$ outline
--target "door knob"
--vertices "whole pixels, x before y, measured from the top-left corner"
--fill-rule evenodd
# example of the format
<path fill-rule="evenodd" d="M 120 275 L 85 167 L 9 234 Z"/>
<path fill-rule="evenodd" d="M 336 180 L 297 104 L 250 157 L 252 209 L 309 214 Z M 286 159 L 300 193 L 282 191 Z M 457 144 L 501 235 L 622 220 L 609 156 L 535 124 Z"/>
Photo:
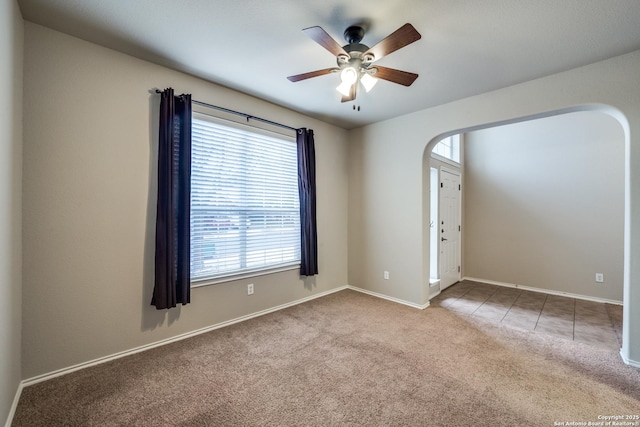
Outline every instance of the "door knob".
<path fill-rule="evenodd" d="M 441 241 L 446 241 L 449 239 L 447 239 L 443 237 L 442 236 Z"/>

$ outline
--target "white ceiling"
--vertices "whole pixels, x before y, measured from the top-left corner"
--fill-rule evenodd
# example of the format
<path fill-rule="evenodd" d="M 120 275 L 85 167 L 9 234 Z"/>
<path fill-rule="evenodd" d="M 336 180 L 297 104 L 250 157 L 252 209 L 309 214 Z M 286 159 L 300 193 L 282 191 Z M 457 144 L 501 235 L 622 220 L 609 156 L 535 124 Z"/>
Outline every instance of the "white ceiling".
<path fill-rule="evenodd" d="M 18 0 L 25 19 L 137 57 L 182 71 L 301 112 L 348 129 L 541 77 L 640 49 L 640 0 L 242 0 Z M 309 26 L 321 26 L 342 45 L 344 28 L 359 22 L 367 22 L 369 29 L 362 43 L 372 46 L 408 21 L 421 33 L 422 39 L 380 60 L 379 65 L 417 73 L 421 76 L 408 88 L 382 80 L 370 93 L 359 92 L 356 102 L 362 109 L 354 112 L 352 103 L 341 104 L 337 90 L 339 75 L 333 74 L 294 83 L 287 81 L 286 76 L 335 66 L 335 57 L 300 31 Z"/>

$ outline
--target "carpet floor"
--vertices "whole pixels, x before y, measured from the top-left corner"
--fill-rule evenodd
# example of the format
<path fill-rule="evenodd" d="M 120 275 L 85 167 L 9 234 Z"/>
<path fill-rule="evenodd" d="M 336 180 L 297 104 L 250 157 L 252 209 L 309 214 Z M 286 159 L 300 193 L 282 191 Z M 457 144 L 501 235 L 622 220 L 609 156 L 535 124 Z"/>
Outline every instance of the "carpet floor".
<path fill-rule="evenodd" d="M 552 426 L 605 421 L 602 417 L 640 415 L 640 370 L 624 365 L 615 351 L 459 315 L 438 306 L 419 310 L 347 290 L 254 319 L 26 387 L 22 393 L 12 426 Z"/>

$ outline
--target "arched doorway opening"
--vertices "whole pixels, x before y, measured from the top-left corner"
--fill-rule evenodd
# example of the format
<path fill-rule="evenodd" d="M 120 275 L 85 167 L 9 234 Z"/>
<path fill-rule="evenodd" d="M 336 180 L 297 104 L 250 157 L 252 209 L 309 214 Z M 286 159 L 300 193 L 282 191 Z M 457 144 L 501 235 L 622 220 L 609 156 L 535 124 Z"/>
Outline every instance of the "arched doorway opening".
<path fill-rule="evenodd" d="M 464 133 L 472 133 L 479 130 L 496 128 L 517 123 L 532 123 L 536 120 L 546 118 L 553 119 L 553 116 L 584 112 L 588 114 L 600 115 L 616 125 L 618 129 L 616 138 L 620 143 L 616 148 L 619 160 L 617 165 L 619 174 L 618 176 L 621 186 L 617 186 L 615 190 L 619 194 L 621 202 L 615 218 L 621 225 L 616 228 L 620 228 L 618 235 L 617 271 L 612 274 L 604 274 L 604 283 L 598 283 L 596 275 L 601 275 L 602 272 L 597 271 L 598 267 L 597 262 L 588 260 L 590 255 L 588 246 L 593 246 L 597 239 L 589 244 L 583 244 L 576 248 L 576 259 L 580 258 L 580 262 L 592 264 L 594 272 L 588 272 L 589 268 L 578 269 L 575 264 L 567 267 L 565 273 L 550 267 L 545 270 L 545 265 L 536 264 L 541 260 L 531 259 L 527 265 L 529 269 L 529 276 L 535 276 L 536 270 L 551 274 L 561 275 L 571 271 L 576 272 L 580 271 L 584 276 L 575 280 L 570 286 L 559 289 L 550 289 L 553 291 L 581 296 L 592 297 L 597 300 L 621 301 L 626 299 L 627 291 L 629 284 L 628 276 L 629 266 L 628 254 L 629 246 L 629 235 L 627 215 L 629 210 L 628 205 L 629 196 L 628 183 L 629 176 L 628 153 L 629 140 L 628 123 L 622 114 L 616 109 L 606 106 L 585 105 L 562 110 L 545 113 L 498 123 L 492 123 L 468 129 L 458 129 L 436 137 L 427 145 L 423 161 L 423 178 L 432 178 L 433 172 L 431 158 L 431 151 L 442 138 L 453 134 Z M 494 218 L 497 222 L 488 227 L 485 220 L 484 224 L 487 229 L 485 235 L 476 232 L 483 227 L 478 227 L 477 221 L 483 221 L 487 218 L 478 218 L 477 214 L 473 219 L 476 223 L 475 233 L 462 234 L 462 244 L 466 245 L 465 239 L 469 239 L 475 246 L 472 251 L 462 251 L 462 253 L 473 254 L 473 261 L 471 256 L 466 260 L 462 261 L 464 272 L 465 264 L 476 274 L 481 274 L 482 278 L 489 279 L 510 284 L 530 285 L 541 282 L 539 277 L 533 277 L 530 283 L 526 283 L 522 275 L 519 276 L 509 269 L 514 263 L 507 259 L 510 255 L 508 246 L 500 248 L 508 252 L 502 252 L 502 259 L 499 255 L 501 250 L 493 252 L 487 249 L 488 242 L 499 246 L 504 243 L 504 239 L 514 238 L 525 239 L 533 239 L 532 235 L 526 236 L 519 235 L 515 236 L 505 231 L 502 236 L 493 237 L 495 232 L 502 230 L 498 227 L 501 218 Z M 499 217 L 500 209 L 524 208 L 519 213 L 529 213 L 531 208 L 535 208 L 537 197 L 528 197 L 526 189 L 522 194 L 525 203 L 521 206 L 512 205 L 507 207 L 508 196 L 487 201 L 487 203 L 503 204 L 487 211 L 495 217 Z M 537 164 L 531 166 L 544 176 L 549 175 L 563 176 L 561 171 L 554 170 L 552 174 L 544 167 L 557 169 L 557 163 L 551 162 L 550 166 Z M 425 235 L 430 235 L 432 218 L 427 219 L 428 215 L 432 214 L 433 209 L 429 206 L 431 212 L 423 212 L 423 223 L 427 224 L 424 230 Z M 531 242 L 544 245 L 544 232 L 536 231 L 536 226 L 543 227 L 544 220 L 539 223 L 531 223 L 530 231 L 542 237 L 542 241 Z M 431 273 L 433 267 L 432 246 L 429 251 L 429 255 L 426 259 L 431 261 L 429 268 L 424 268 Z M 522 231 L 527 229 L 526 222 L 529 218 L 524 218 L 519 230 Z M 576 219 L 580 221 L 580 207 L 576 207 L 577 211 L 573 213 Z M 547 237 L 563 233 L 554 233 L 553 229 L 546 230 Z M 566 191 L 576 192 L 581 190 L 574 185 Z M 482 265 L 486 268 L 482 273 L 478 273 L 478 265 Z M 497 185 L 489 181 L 478 184 L 480 185 Z M 548 215 L 548 211 L 541 209 L 540 216 Z M 625 324 L 628 320 L 626 315 L 623 324 L 623 329 L 627 329 Z M 476 203 L 474 213 L 478 214 L 478 203 Z M 425 189 L 434 188 L 426 182 Z M 485 192 L 479 197 L 485 197 L 491 193 Z M 586 285 L 579 288 L 575 283 L 581 283 Z M 511 165 L 511 167 L 522 168 L 522 165 Z M 507 231 L 512 224 L 502 227 Z M 492 277 L 485 277 L 493 273 L 497 274 Z M 570 159 L 561 159 L 561 160 L 569 163 Z M 527 208 L 526 205 L 529 201 L 532 205 Z M 586 179 L 584 186 L 590 185 Z M 611 246 L 611 240 L 605 245 Z M 597 205 L 598 200 L 591 201 Z M 433 291 L 430 287 L 430 294 L 433 295 Z M 519 272 L 526 275 L 526 271 Z M 546 284 L 540 288 L 545 289 Z M 548 153 L 551 157 L 554 153 Z M 623 358 L 624 360 L 624 351 L 622 351 Z M 606 219 L 601 214 L 601 218 Z M 585 236 L 590 238 L 595 236 Z M 490 258 L 494 255 L 498 257 Z M 482 257 L 477 255 L 481 253 Z M 558 185 L 562 185 L 561 181 Z M 526 245 L 526 242 L 521 242 Z"/>

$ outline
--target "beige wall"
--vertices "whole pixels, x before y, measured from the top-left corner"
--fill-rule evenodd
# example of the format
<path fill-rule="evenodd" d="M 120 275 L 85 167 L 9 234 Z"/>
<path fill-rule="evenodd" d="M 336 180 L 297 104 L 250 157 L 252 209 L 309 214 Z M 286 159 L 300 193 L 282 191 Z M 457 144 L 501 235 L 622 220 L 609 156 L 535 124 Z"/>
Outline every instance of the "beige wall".
<path fill-rule="evenodd" d="M 624 167 L 624 132 L 618 121 L 611 116 L 596 112 L 578 112 L 467 133 L 466 138 L 465 177 L 464 181 L 465 217 L 464 276 L 533 287 L 622 302 L 623 294 Z M 595 283 L 596 272 L 604 274 L 605 284 Z"/>
<path fill-rule="evenodd" d="M 2 0 L 0 4 L 0 91 L 1 95 L 0 100 L 0 296 L 0 364 L 0 425 L 4 424 L 8 416 L 21 379 L 21 276 L 22 258 L 21 234 L 22 150 L 22 77 L 23 55 L 23 21 L 15 0 Z"/>
<path fill-rule="evenodd" d="M 347 132 L 294 112 L 175 71 L 130 57 L 30 23 L 25 23 L 24 284 L 23 375 L 25 379 L 165 339 L 347 285 Z M 177 93 L 188 92 L 196 99 L 294 126 L 314 129 L 316 139 L 319 252 L 319 276 L 302 281 L 296 270 L 193 289 L 191 305 L 159 312 L 149 305 L 153 283 L 153 252 L 155 221 L 155 162 L 150 148 L 155 142 L 158 97 L 150 90 L 172 86 Z M 246 283 L 255 283 L 255 295 L 246 296 Z"/>
<path fill-rule="evenodd" d="M 625 226 L 625 311 L 622 354 L 628 360 L 640 366 L 640 261 L 640 231 L 640 88 L 637 78 L 640 68 L 640 51 L 587 66 L 377 123 L 352 131 L 349 158 L 349 284 L 418 304 L 428 303 L 429 257 L 429 155 L 424 151 L 446 132 L 476 130 L 480 128 L 577 109 L 600 108 L 593 105 L 613 106 L 613 113 L 621 111 L 627 126 L 625 136 L 630 137 L 626 155 L 628 179 L 631 185 L 626 187 Z M 391 271 L 391 280 L 383 280 L 382 270 Z"/>

